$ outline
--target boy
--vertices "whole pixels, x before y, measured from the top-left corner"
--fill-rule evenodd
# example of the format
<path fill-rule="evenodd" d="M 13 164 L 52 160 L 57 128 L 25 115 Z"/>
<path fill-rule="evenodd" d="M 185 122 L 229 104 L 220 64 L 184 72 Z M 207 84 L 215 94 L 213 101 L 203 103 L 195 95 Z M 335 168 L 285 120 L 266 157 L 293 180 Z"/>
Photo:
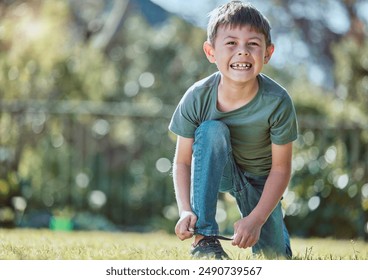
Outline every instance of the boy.
<path fill-rule="evenodd" d="M 291 172 L 292 143 L 297 137 L 297 126 L 294 106 L 286 90 L 261 72 L 263 65 L 268 63 L 274 50 L 274 46 L 271 41 L 269 21 L 255 8 L 240 1 L 233 1 L 215 9 L 210 15 L 207 32 L 208 38 L 203 47 L 206 56 L 210 63 L 215 63 L 219 71 L 196 83 L 186 91 L 173 116 L 168 128 L 178 136 L 174 162 L 173 177 L 180 218 L 175 228 L 176 235 L 182 240 L 195 236 L 191 251 L 194 257 L 213 257 L 217 259 L 225 259 L 229 258 L 221 246 L 218 226 L 215 219 L 218 192 L 228 192 L 234 196 L 242 216 L 234 225 L 233 245 L 242 248 L 252 247 L 253 253 L 261 253 L 269 258 L 280 257 L 291 258 L 289 236 L 283 221 L 280 201 L 289 181 Z"/>

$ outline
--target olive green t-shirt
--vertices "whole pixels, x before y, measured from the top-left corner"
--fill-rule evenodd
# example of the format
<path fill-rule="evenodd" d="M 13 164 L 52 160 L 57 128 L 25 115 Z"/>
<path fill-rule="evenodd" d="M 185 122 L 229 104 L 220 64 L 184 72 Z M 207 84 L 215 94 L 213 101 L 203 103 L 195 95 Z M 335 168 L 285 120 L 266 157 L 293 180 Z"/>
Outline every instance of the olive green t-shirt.
<path fill-rule="evenodd" d="M 188 89 L 178 105 L 169 124 L 169 129 L 174 133 L 183 137 L 190 138 L 194 138 L 196 128 L 203 122 L 207 120 L 217 120 L 221 121 L 227 125 L 230 131 L 233 154 L 235 160 L 242 170 L 254 175 L 267 175 L 271 168 L 272 159 L 271 148 L 271 143 L 280 145 L 289 143 L 297 139 L 297 123 L 295 109 L 292 101 L 286 90 L 270 78 L 263 74 L 258 74 L 259 89 L 255 97 L 247 104 L 235 110 L 228 112 L 222 112 L 217 109 L 217 97 L 218 87 L 221 77 L 221 73 L 217 72 L 210 76 L 196 83 Z"/>

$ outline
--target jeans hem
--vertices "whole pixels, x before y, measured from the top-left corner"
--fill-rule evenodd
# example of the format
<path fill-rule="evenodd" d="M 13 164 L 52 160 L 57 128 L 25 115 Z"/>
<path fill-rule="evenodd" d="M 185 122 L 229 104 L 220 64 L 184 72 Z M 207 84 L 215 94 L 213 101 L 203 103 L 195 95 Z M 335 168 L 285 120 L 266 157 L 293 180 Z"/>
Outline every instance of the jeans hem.
<path fill-rule="evenodd" d="M 195 234 L 199 235 L 208 236 L 215 236 L 219 235 L 219 231 L 207 231 L 199 230 L 195 230 Z"/>

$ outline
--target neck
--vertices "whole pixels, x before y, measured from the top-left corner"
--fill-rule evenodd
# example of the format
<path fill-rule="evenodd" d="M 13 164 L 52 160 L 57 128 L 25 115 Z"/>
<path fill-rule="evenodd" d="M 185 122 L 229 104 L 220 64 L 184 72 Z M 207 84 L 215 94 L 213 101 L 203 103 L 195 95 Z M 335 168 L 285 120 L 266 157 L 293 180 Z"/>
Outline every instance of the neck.
<path fill-rule="evenodd" d="M 218 94 L 217 105 L 219 110 L 225 112 L 231 111 L 239 108 L 249 103 L 256 95 L 258 91 L 259 87 L 257 77 L 255 79 L 246 83 L 227 83 L 223 78 L 221 81 L 218 88 Z"/>

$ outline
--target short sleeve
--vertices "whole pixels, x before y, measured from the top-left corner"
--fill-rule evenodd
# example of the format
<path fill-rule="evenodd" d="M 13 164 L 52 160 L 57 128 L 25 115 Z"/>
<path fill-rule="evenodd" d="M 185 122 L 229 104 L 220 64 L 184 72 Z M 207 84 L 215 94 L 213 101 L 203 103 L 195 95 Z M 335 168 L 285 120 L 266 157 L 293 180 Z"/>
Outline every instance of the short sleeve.
<path fill-rule="evenodd" d="M 195 100 L 193 97 L 193 92 L 189 89 L 185 94 L 179 103 L 173 115 L 169 125 L 169 130 L 178 135 L 183 137 L 190 138 L 194 138 L 195 131 L 198 126 L 198 121 L 196 117 Z"/>
<path fill-rule="evenodd" d="M 280 145 L 286 144 L 293 141 L 297 139 L 298 135 L 298 131 L 297 120 L 295 109 L 292 101 L 289 95 L 285 94 L 279 105 L 274 112 L 271 117 L 271 124 L 270 135 L 272 143 Z"/>

